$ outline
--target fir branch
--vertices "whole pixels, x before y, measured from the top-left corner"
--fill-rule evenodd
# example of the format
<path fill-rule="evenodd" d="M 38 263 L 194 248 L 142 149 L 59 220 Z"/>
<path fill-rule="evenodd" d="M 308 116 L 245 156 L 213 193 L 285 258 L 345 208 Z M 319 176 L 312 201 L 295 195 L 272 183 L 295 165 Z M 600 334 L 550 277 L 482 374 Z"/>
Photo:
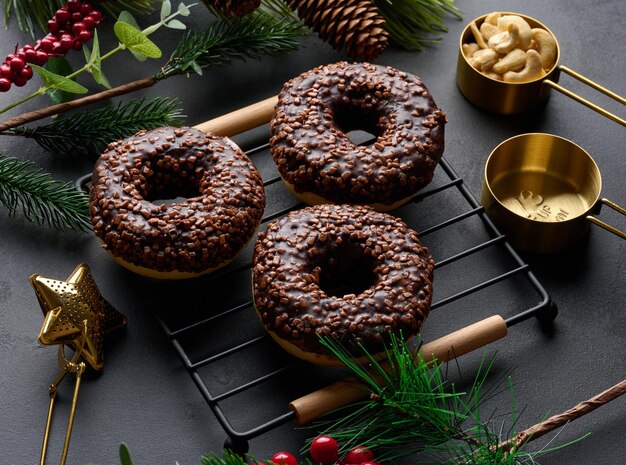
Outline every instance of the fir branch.
<path fill-rule="evenodd" d="M 91 225 L 87 214 L 88 198 L 86 194 L 77 190 L 72 184 L 56 180 L 49 174 L 33 168 L 33 164 L 0 153 L 0 201 L 9 211 L 10 216 L 20 210 L 28 221 L 58 229 L 87 230 Z"/>
<path fill-rule="evenodd" d="M 98 155 L 112 141 L 125 138 L 134 134 L 142 129 L 152 129 L 164 126 L 179 126 L 185 122 L 177 101 L 165 98 L 156 98 L 151 100 L 140 99 L 98 109 L 94 111 L 85 111 L 64 119 L 58 119 L 49 124 L 33 128 L 18 127 L 11 130 L 14 134 L 30 138 L 34 140 L 47 151 L 57 154 L 78 154 Z"/>
<path fill-rule="evenodd" d="M 65 6 L 67 0 L 5 0 L 4 11 L 4 23 L 8 27 L 11 16 L 15 16 L 18 26 L 22 31 L 29 32 L 35 38 L 35 28 L 38 27 L 42 32 L 47 32 L 47 23 L 49 19 L 53 17 L 58 8 Z M 162 0 L 113 0 L 106 2 L 101 2 L 97 6 L 103 9 L 109 14 L 116 17 L 122 10 L 128 10 L 138 14 L 146 14 L 154 10 L 156 4 L 160 3 Z"/>
<path fill-rule="evenodd" d="M 458 19 L 462 19 L 460 10 L 455 5 L 453 0 L 371 0 L 379 9 L 380 13 L 385 19 L 386 23 L 385 28 L 396 43 L 406 49 L 423 51 L 426 45 L 436 43 L 448 29 L 445 23 L 446 16 L 452 16 Z"/>
<path fill-rule="evenodd" d="M 240 18 L 228 18 L 222 19 L 212 25 L 204 32 L 195 34 L 189 33 L 178 45 L 168 62 L 156 78 L 161 79 L 175 75 L 193 72 L 201 74 L 204 69 L 230 64 L 234 59 L 258 58 L 263 55 L 274 56 L 297 49 L 299 45 L 297 38 L 306 34 L 306 27 L 292 17 L 284 18 L 279 18 L 266 11 L 258 11 L 250 15 Z"/>

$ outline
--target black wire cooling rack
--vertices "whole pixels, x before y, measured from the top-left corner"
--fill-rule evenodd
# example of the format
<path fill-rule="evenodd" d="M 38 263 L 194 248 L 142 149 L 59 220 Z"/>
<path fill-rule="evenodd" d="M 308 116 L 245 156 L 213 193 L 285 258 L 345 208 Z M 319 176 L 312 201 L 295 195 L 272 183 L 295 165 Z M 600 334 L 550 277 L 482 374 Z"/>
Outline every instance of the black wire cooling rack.
<path fill-rule="evenodd" d="M 254 311 L 251 292 L 251 256 L 253 239 L 241 255 L 227 267 L 208 276 L 186 281 L 164 282 L 138 278 L 158 320 L 188 373 L 227 434 L 226 446 L 240 452 L 248 451 L 248 441 L 292 420 L 295 414 L 288 410 L 288 402 L 346 376 L 343 372 L 331 368 L 315 367 L 293 358 L 277 346 L 265 332 Z M 433 303 L 421 333 L 424 340 L 429 341 L 495 314 L 501 315 L 509 328 L 534 316 L 548 322 L 556 317 L 557 310 L 547 293 L 526 264 L 497 229 L 448 162 L 442 159 L 432 182 L 406 205 L 393 212 L 416 230 L 436 261 Z M 246 151 L 263 175 L 268 200 L 263 225 L 302 206 L 283 186 L 273 164 L 267 144 Z M 242 416 L 241 401 L 246 405 L 246 414 Z"/>

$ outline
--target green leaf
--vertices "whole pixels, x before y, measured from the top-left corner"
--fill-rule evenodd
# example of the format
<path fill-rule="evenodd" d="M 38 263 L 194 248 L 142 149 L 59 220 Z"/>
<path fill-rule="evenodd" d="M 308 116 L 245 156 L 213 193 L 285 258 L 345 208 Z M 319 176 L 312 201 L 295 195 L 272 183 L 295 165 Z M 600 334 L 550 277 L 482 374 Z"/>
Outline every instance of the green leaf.
<path fill-rule="evenodd" d="M 170 0 L 164 0 L 161 7 L 160 16 L 161 21 L 165 21 L 165 20 L 170 14 L 172 9 Z"/>
<path fill-rule="evenodd" d="M 76 94 L 83 94 L 88 92 L 88 89 L 72 80 L 67 78 L 64 76 L 50 72 L 45 69 L 33 64 L 29 64 L 39 75 L 43 81 L 46 87 L 53 89 L 57 89 Z"/>
<path fill-rule="evenodd" d="M 181 22 L 181 21 L 174 19 L 165 24 L 166 27 L 173 29 L 184 30 L 186 29 L 186 25 Z"/>
<path fill-rule="evenodd" d="M 151 58 L 159 58 L 163 55 L 161 51 L 144 33 L 134 27 L 126 23 L 117 21 L 114 27 L 115 34 L 119 41 L 129 49 L 138 54 Z"/>
<path fill-rule="evenodd" d="M 89 71 L 92 75 L 95 81 L 100 84 L 109 89 L 112 87 L 108 80 L 102 71 L 100 51 L 98 34 L 95 30 L 93 40 L 93 49 L 90 54 L 90 58 L 88 62 L 89 66 Z"/>
<path fill-rule="evenodd" d="M 73 70 L 69 62 L 64 57 L 51 57 L 45 65 L 45 69 L 57 75 L 66 76 L 72 73 Z M 74 94 L 57 89 L 51 89 L 46 92 L 53 104 L 55 104 L 67 102 L 73 99 L 73 95 Z"/>
<path fill-rule="evenodd" d="M 188 7 L 184 3 L 180 3 L 177 10 L 178 14 L 182 16 L 188 16 L 190 15 L 190 11 Z"/>
<path fill-rule="evenodd" d="M 132 459 L 128 448 L 125 443 L 121 443 L 119 449 L 119 453 L 120 457 L 121 465 L 133 465 Z"/>
<path fill-rule="evenodd" d="M 202 67 L 195 61 L 191 64 L 191 68 L 199 75 L 203 75 Z"/>
<path fill-rule="evenodd" d="M 139 30 L 141 29 L 139 25 L 133 15 L 129 12 L 125 10 L 126 11 L 122 11 L 118 17 L 118 21 L 128 24 Z M 138 61 L 142 62 L 147 60 L 146 56 L 138 54 L 131 50 L 130 50 L 133 55 Z"/>

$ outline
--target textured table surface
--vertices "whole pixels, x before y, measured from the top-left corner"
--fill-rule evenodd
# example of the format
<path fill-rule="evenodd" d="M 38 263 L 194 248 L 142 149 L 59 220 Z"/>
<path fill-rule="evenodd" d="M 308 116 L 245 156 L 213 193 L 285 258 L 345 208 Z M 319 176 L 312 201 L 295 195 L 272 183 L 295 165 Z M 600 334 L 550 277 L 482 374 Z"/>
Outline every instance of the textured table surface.
<path fill-rule="evenodd" d="M 180 363 L 129 273 L 117 266 L 101 249 L 92 235 L 54 233 L 8 217 L 5 210 L 0 211 L 0 255 L 2 259 L 0 278 L 0 443 L 4 464 L 37 464 L 48 401 L 47 387 L 55 375 L 56 350 L 37 346 L 36 336 L 43 319 L 27 277 L 33 273 L 64 279 L 79 262 L 88 262 L 104 296 L 129 317 L 129 329 L 106 344 L 105 369 L 99 377 L 88 377 L 82 388 L 68 464 L 116 464 L 118 443 L 127 442 L 137 464 L 197 464 L 201 455 L 221 449 L 225 435 Z M 544 107 L 520 117 L 503 117 L 482 112 L 464 100 L 454 83 L 459 35 L 467 21 L 495 9 L 521 12 L 541 20 L 556 34 L 562 47 L 560 62 L 625 95 L 626 4 L 621 0 L 589 1 L 488 1 L 459 1 L 465 20 L 448 20 L 449 32 L 438 45 L 418 54 L 391 48 L 375 61 L 421 75 L 439 106 L 448 112 L 445 155 L 473 193 L 479 196 L 485 158 L 500 141 L 523 132 L 543 132 L 561 135 L 583 146 L 595 159 L 603 175 L 602 195 L 626 205 L 626 129 L 555 93 Z M 561 310 L 552 330 L 542 330 L 534 320 L 515 328 L 508 337 L 493 345 L 499 370 L 512 368 L 518 407 L 526 406 L 520 426 L 529 426 L 549 413 L 559 412 L 621 381 L 626 373 L 626 241 L 594 227 L 588 237 L 577 246 L 565 252 L 543 256 L 524 256 Z M 285 80 L 309 68 L 344 58 L 312 36 L 303 49 L 290 55 L 237 64 L 192 78 L 176 77 L 142 93 L 147 96 L 169 96 L 179 98 L 192 125 L 275 94 Z M 626 399 L 621 399 L 567 426 L 553 444 L 561 444 L 592 432 L 587 440 L 541 459 L 542 464 L 621 464 L 626 450 Z M 0 138 L 0 151 L 26 159 L 70 181 L 91 170 L 92 161 L 75 157 L 52 157 L 28 141 Z M 289 424 L 251 441 L 249 452 L 262 459 L 279 450 L 297 450 L 304 435 Z M 128 57 L 115 57 L 104 64 L 114 85 L 145 76 L 158 68 L 158 63 L 128 64 Z M 70 394 L 67 390 L 61 400 L 50 449 L 50 464 L 59 457 Z M 561 81 L 624 116 L 624 108 L 564 77 Z M 0 31 L 3 53 L 30 38 L 13 28 Z M 236 139 L 248 148 L 263 142 L 266 132 L 256 131 Z M 154 38 L 168 53 L 175 42 L 175 31 L 163 31 Z M 603 217 L 626 230 L 626 220 L 604 208 Z M 210 19 L 199 5 L 192 22 L 199 29 Z M 479 357 L 472 355 L 462 362 L 463 370 L 474 371 Z M 17 98 L 23 90 L 0 95 L 2 107 Z M 495 405 L 501 414 L 511 407 L 506 394 Z M 104 50 L 113 44 L 110 37 L 104 39 Z M 30 102 L 26 108 L 37 108 L 38 103 Z"/>

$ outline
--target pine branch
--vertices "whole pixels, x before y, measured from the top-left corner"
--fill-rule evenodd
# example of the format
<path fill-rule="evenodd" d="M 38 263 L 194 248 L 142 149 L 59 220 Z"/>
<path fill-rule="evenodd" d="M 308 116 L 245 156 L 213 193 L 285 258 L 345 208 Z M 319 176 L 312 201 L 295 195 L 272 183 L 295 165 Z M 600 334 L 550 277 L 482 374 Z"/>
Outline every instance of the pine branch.
<path fill-rule="evenodd" d="M 181 110 L 176 100 L 164 98 L 157 98 L 150 100 L 140 99 L 98 109 L 94 111 L 85 111 L 64 119 L 58 119 L 49 124 L 33 128 L 18 127 L 11 130 L 14 134 L 30 138 L 34 140 L 47 151 L 57 154 L 79 154 L 98 155 L 112 141 L 128 137 L 143 129 L 152 129 L 164 126 L 179 126 L 184 122 L 184 118 L 181 114 Z"/>
<path fill-rule="evenodd" d="M 423 51 L 426 45 L 436 43 L 448 29 L 445 23 L 445 19 L 448 15 L 462 20 L 460 11 L 455 5 L 453 0 L 372 0 L 386 21 L 385 28 L 396 43 L 406 49 Z"/>
<path fill-rule="evenodd" d="M 200 74 L 205 69 L 229 64 L 236 59 L 257 58 L 263 55 L 274 56 L 297 49 L 299 45 L 297 38 L 306 34 L 306 28 L 298 21 L 292 17 L 284 18 L 279 18 L 266 11 L 258 11 L 246 17 L 222 19 L 212 25 L 204 32 L 196 34 L 189 33 L 178 45 L 168 62 L 156 78 L 161 79 L 175 75 L 193 72 Z"/>
<path fill-rule="evenodd" d="M 88 198 L 86 194 L 77 190 L 72 184 L 56 180 L 48 174 L 34 168 L 32 163 L 19 160 L 0 153 L 0 201 L 9 211 L 10 216 L 20 211 L 28 221 L 58 229 L 88 230 L 91 225 L 87 214 Z"/>
<path fill-rule="evenodd" d="M 22 31 L 29 32 L 35 37 L 35 28 L 38 27 L 42 32 L 47 32 L 47 23 L 49 19 L 53 17 L 58 8 L 62 7 L 66 4 L 66 0 L 5 0 L 4 11 L 4 23 L 8 27 L 11 16 L 15 16 L 18 26 Z M 107 2 L 101 2 L 97 6 L 105 10 L 109 15 L 116 16 L 123 10 L 128 10 L 140 14 L 146 14 L 154 10 L 156 4 L 163 0 L 112 0 Z"/>

